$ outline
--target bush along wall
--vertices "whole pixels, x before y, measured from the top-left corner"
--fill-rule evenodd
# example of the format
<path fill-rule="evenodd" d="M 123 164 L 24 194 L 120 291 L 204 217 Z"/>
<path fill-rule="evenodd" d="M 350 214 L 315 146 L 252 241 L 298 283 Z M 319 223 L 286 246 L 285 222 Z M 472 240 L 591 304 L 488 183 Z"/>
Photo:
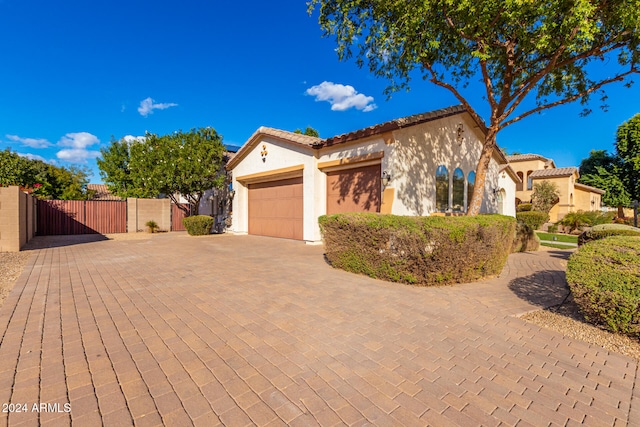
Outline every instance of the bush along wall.
<path fill-rule="evenodd" d="M 472 217 L 413 217 L 375 214 L 370 212 L 321 216 L 319 222 L 325 245 L 327 259 L 334 267 L 380 279 L 424 286 L 469 282 L 483 277 L 500 273 L 510 252 L 515 233 L 515 218 L 498 215 L 483 215 Z"/>
<path fill-rule="evenodd" d="M 517 212 L 516 215 L 517 220 L 524 223 L 534 230 L 538 229 L 545 223 L 550 219 L 548 213 L 537 211 L 526 211 L 524 212 Z"/>
<path fill-rule="evenodd" d="M 206 215 L 197 215 L 183 218 L 183 224 L 189 235 L 195 236 L 200 235 L 206 235 L 210 234 L 213 225 L 215 221 L 214 218 Z"/>
<path fill-rule="evenodd" d="M 570 257 L 567 267 L 566 278 L 576 303 L 587 320 L 615 332 L 619 332 L 640 338 L 640 237 L 616 236 L 586 243 Z"/>

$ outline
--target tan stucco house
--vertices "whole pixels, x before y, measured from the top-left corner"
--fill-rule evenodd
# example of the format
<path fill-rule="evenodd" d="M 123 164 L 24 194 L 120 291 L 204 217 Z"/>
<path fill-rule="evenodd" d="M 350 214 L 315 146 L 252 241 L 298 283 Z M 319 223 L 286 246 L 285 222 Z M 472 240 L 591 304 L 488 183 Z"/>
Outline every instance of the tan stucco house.
<path fill-rule="evenodd" d="M 507 156 L 508 163 L 518 176 L 520 181 L 516 187 L 516 204 L 530 202 L 535 182 L 547 181 L 556 184 L 560 193 L 558 202 L 549 213 L 551 222 L 557 222 L 570 212 L 581 211 L 594 211 L 601 210 L 601 199 L 604 190 L 578 183 L 579 173 L 578 168 L 574 167 L 557 168 L 553 160 L 537 154 L 523 154 L 519 155 Z"/>
<path fill-rule="evenodd" d="M 482 129 L 461 105 L 394 120 L 338 136 L 322 139 L 262 126 L 250 137 L 226 167 L 232 171 L 234 196 L 231 232 L 288 238 L 316 242 L 322 241 L 317 219 L 320 215 L 344 212 L 370 211 L 400 215 L 444 215 L 463 214 L 466 210 L 475 179 L 475 172 L 483 141 Z M 517 177 L 500 151 L 496 150 L 487 175 L 482 212 L 515 215 L 515 192 Z"/>

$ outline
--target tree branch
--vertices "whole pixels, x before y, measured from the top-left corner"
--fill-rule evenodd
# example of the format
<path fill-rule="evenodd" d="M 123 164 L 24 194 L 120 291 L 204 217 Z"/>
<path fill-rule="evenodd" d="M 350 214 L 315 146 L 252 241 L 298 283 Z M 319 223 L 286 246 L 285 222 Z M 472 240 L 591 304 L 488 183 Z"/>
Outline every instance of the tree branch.
<path fill-rule="evenodd" d="M 473 109 L 469 103 L 457 90 L 457 89 L 448 83 L 442 81 L 437 78 L 436 74 L 433 70 L 432 65 L 425 61 L 423 61 L 423 66 L 429 71 L 432 76 L 430 80 L 431 82 L 448 90 L 452 93 L 465 108 L 467 111 L 478 124 L 481 128 L 483 132 L 487 133 L 487 128 L 485 123 L 481 116 Z"/>
<path fill-rule="evenodd" d="M 623 81 L 626 76 L 639 73 L 639 71 L 634 68 L 632 69 L 609 79 L 604 80 L 586 90 L 580 92 L 571 96 L 551 103 L 539 106 L 520 115 L 511 120 L 500 125 L 500 130 L 528 116 L 553 107 L 574 101 L 597 90 L 603 86 L 614 82 Z"/>

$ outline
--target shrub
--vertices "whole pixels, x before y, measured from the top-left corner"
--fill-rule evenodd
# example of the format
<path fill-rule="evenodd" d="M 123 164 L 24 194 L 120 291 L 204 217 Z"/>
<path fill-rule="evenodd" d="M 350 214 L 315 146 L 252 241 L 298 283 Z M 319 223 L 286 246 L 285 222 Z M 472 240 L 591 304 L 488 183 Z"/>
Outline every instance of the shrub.
<path fill-rule="evenodd" d="M 587 220 L 589 226 L 594 226 L 604 224 L 611 224 L 615 215 L 614 212 L 588 211 L 584 213 Z"/>
<path fill-rule="evenodd" d="M 612 236 L 640 236 L 640 229 L 622 224 L 604 224 L 600 225 L 597 225 L 579 235 L 578 240 L 578 245 L 580 246 L 591 241 L 603 239 Z"/>
<path fill-rule="evenodd" d="M 570 212 L 565 215 L 558 223 L 569 228 L 569 233 L 580 228 L 580 227 L 589 225 L 589 219 L 583 211 Z"/>
<path fill-rule="evenodd" d="M 210 234 L 212 227 L 214 223 L 214 218 L 206 215 L 197 215 L 183 218 L 183 224 L 189 235 L 195 236 L 196 235 L 206 235 Z"/>
<path fill-rule="evenodd" d="M 547 230 L 548 232 L 554 234 L 558 232 L 558 224 L 552 224 L 554 225 L 550 225 Z"/>
<path fill-rule="evenodd" d="M 517 204 L 516 211 L 519 212 L 527 212 L 532 210 L 532 204 L 530 203 L 522 203 L 518 205 Z"/>
<path fill-rule="evenodd" d="M 512 252 L 538 251 L 540 244 L 540 240 L 534 230 L 526 224 L 522 222 L 518 221 L 516 225 L 515 237 L 513 243 L 511 251 Z"/>
<path fill-rule="evenodd" d="M 159 226 L 158 225 L 155 221 L 151 220 L 149 221 L 147 221 L 145 225 L 148 227 L 150 233 L 154 233 L 158 230 Z"/>
<path fill-rule="evenodd" d="M 615 332 L 625 333 L 631 336 L 640 337 L 640 237 L 616 236 L 589 243 L 583 246 L 569 258 L 566 277 L 575 300 L 581 311 L 587 320 Z"/>
<path fill-rule="evenodd" d="M 503 268 L 514 238 L 515 222 L 514 218 L 498 215 L 483 215 L 472 217 L 413 217 L 375 214 L 371 213 L 354 213 L 320 216 L 319 221 L 324 240 L 327 259 L 334 267 L 380 279 L 420 285 L 436 285 L 467 282 L 489 275 L 498 274 Z"/>
<path fill-rule="evenodd" d="M 534 230 L 536 230 L 550 219 L 548 213 L 537 211 L 529 211 L 527 212 L 520 212 L 516 213 L 516 217 L 518 221 L 524 223 Z"/>

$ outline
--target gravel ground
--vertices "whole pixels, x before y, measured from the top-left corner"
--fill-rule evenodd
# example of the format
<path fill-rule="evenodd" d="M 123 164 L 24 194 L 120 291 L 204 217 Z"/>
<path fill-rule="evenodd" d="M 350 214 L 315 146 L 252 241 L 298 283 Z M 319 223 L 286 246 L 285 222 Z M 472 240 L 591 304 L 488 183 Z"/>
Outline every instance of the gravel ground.
<path fill-rule="evenodd" d="M 570 296 L 564 303 L 558 306 L 525 314 L 521 318 L 542 327 L 549 328 L 569 337 L 602 347 L 610 351 L 626 355 L 640 361 L 640 340 L 630 338 L 626 336 L 611 333 L 586 323 Z M 31 253 L 26 251 L 16 253 L 0 253 L 0 307 L 2 306 L 6 297 L 24 268 Z M 110 235 L 108 239 L 121 240 L 152 238 L 151 234 L 143 233 L 132 233 L 123 235 Z"/>
<path fill-rule="evenodd" d="M 0 306 L 1 308 L 6 297 L 9 293 L 18 277 L 19 277 L 25 266 L 29 257 L 31 256 L 31 252 L 4 253 L 0 253 Z"/>

